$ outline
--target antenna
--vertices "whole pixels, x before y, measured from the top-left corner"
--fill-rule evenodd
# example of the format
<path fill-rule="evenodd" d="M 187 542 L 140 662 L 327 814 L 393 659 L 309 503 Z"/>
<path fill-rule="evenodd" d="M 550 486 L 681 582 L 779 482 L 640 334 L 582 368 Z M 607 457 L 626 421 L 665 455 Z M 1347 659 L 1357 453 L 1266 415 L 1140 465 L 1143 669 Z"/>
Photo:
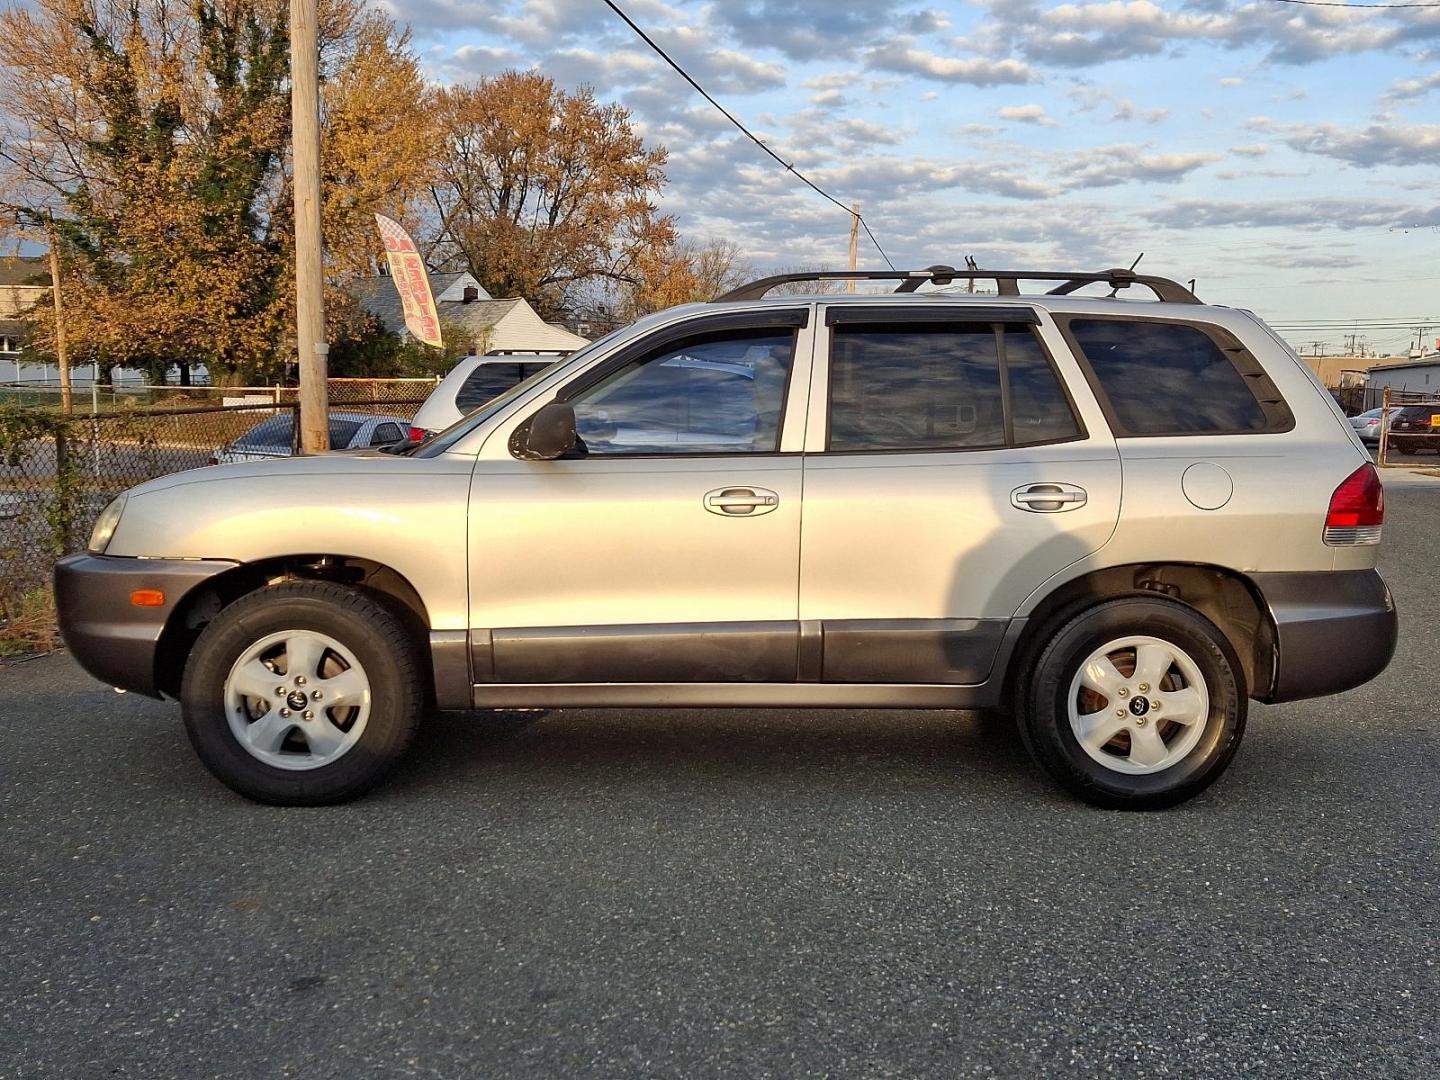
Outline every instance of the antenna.
<path fill-rule="evenodd" d="M 1130 266 L 1129 271 L 1133 272 L 1135 268 L 1143 258 L 1145 253 L 1142 251 L 1137 256 Z M 1115 298 L 1118 294 L 1120 286 L 1116 283 L 1108 295 L 1109 298 Z"/>

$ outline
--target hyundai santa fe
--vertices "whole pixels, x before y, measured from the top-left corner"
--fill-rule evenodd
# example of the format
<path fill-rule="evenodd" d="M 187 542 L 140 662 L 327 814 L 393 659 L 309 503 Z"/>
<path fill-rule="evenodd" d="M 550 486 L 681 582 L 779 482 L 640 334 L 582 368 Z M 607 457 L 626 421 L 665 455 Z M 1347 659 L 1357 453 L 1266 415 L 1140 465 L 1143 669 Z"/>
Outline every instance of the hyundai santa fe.
<path fill-rule="evenodd" d="M 786 275 L 645 318 L 538 372 L 419 446 L 224 465 L 155 479 L 118 497 L 97 520 L 87 552 L 60 560 L 55 584 L 65 640 L 91 674 L 118 688 L 177 699 L 198 757 L 225 784 L 253 799 L 282 804 L 332 803 L 370 790 L 402 756 L 426 710 L 591 706 L 1008 709 L 1034 759 L 1064 788 L 1101 807 L 1160 808 L 1193 796 L 1220 776 L 1240 745 L 1250 700 L 1277 702 L 1338 693 L 1374 678 L 1396 645 L 1397 612 L 1375 567 L 1384 511 L 1379 475 L 1346 419 L 1292 351 L 1251 312 L 1203 304 L 1176 282 L 1121 270 L 1090 274 L 955 271 L 938 265 L 922 272 L 855 272 L 862 281 L 898 280 L 895 293 L 767 297 L 772 286 L 851 274 Z M 992 279 L 994 295 L 948 293 L 957 279 Z"/>

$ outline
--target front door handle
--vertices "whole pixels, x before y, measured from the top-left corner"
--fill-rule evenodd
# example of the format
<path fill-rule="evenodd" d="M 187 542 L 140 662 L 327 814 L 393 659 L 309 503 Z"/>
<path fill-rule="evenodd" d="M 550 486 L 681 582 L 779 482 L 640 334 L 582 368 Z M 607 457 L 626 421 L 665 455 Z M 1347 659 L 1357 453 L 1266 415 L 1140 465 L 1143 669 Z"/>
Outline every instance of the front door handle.
<path fill-rule="evenodd" d="M 775 492 L 760 488 L 733 487 L 711 490 L 704 495 L 703 504 L 706 510 L 724 516 L 754 516 L 771 512 L 779 505 L 779 496 Z"/>
<path fill-rule="evenodd" d="M 1049 483 L 1037 483 L 1016 489 L 1011 494 L 1011 504 L 1021 510 L 1039 513 L 1054 513 L 1077 509 L 1086 503 L 1088 496 L 1084 489 L 1074 485 Z"/>

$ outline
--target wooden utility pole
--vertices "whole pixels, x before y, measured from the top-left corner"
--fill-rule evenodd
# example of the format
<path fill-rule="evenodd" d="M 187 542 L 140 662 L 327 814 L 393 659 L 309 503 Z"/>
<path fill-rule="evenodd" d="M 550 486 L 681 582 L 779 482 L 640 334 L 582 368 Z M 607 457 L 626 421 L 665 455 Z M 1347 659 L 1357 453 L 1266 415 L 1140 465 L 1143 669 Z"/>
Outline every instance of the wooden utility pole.
<path fill-rule="evenodd" d="M 852 219 L 850 234 L 848 255 L 849 269 L 853 272 L 857 270 L 858 248 L 858 237 L 860 222 L 858 203 L 852 203 L 851 209 Z M 856 292 L 856 280 L 852 278 L 847 281 L 846 291 L 852 294 Z"/>
<path fill-rule="evenodd" d="M 52 281 L 52 295 L 55 318 L 55 347 L 61 388 L 62 408 L 67 415 L 73 412 L 73 396 L 65 330 L 58 245 L 58 234 L 52 212 L 48 218 L 49 262 Z"/>
<path fill-rule="evenodd" d="M 319 121 L 317 0 L 290 0 L 292 145 L 294 193 L 296 298 L 296 343 L 298 352 L 301 452 L 319 453 L 329 449 L 327 376 L 328 344 L 324 338 L 324 306 L 319 166 L 320 144 Z"/>

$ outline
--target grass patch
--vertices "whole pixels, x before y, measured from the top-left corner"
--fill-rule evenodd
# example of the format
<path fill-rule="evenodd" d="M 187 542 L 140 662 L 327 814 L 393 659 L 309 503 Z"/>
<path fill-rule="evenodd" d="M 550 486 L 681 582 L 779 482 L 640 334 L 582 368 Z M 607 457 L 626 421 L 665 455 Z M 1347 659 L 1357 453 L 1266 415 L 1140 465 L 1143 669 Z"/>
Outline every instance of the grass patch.
<path fill-rule="evenodd" d="M 7 615 L 0 615 L 0 659 L 13 658 L 54 651 L 61 646 L 53 595 L 49 588 L 33 588 L 21 594 Z"/>

